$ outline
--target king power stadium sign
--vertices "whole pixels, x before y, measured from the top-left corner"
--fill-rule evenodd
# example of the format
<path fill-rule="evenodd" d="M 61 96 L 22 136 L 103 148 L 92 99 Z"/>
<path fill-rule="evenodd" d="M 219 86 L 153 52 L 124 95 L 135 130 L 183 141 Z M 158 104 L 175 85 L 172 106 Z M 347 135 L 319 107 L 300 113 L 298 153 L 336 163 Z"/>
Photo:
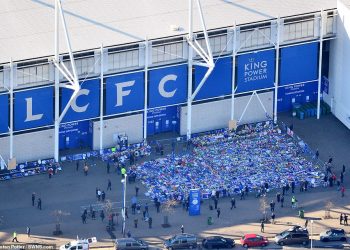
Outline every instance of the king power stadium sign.
<path fill-rule="evenodd" d="M 254 81 L 266 79 L 268 78 L 268 63 L 266 60 L 260 61 L 258 61 L 254 58 L 249 58 L 249 62 L 244 65 L 244 82 L 247 83 Z"/>

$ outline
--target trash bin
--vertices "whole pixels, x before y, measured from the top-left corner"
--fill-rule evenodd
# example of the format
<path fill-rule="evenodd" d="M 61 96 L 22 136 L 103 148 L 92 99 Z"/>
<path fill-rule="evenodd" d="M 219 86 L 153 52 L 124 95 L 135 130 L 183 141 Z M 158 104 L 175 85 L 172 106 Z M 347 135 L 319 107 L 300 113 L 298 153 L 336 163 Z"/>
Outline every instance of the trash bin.
<path fill-rule="evenodd" d="M 299 210 L 299 216 L 300 218 L 304 218 L 304 210 Z"/>
<path fill-rule="evenodd" d="M 207 220 L 207 224 L 210 225 L 214 224 L 213 223 L 212 218 L 210 215 Z"/>

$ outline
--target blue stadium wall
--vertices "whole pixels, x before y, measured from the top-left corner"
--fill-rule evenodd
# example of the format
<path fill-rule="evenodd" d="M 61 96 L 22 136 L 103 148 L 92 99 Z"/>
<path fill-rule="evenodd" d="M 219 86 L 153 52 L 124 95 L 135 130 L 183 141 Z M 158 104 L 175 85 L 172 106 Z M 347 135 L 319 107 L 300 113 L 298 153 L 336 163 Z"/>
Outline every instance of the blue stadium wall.
<path fill-rule="evenodd" d="M 142 140 L 143 126 L 147 126 L 148 135 L 165 132 L 184 133 L 186 120 L 184 114 L 186 106 L 187 92 L 188 67 L 185 63 L 148 69 L 148 115 L 147 124 L 143 124 L 143 116 L 145 87 L 144 82 L 145 74 L 143 70 L 108 76 L 104 77 L 104 88 L 100 90 L 100 79 L 88 79 L 81 83 L 81 90 L 65 116 L 59 129 L 60 149 L 65 149 L 81 147 L 98 148 L 100 105 L 100 92 L 103 91 L 103 112 L 106 147 L 114 144 L 115 134 L 122 132 L 127 133 L 131 142 L 137 142 Z M 293 103 L 302 103 L 315 101 L 317 97 L 317 91 L 319 48 L 319 42 L 313 42 L 305 44 L 297 45 L 280 48 L 279 68 L 278 113 L 291 110 Z M 52 133 L 54 122 L 54 108 L 55 98 L 59 98 L 61 112 L 73 93 L 68 89 L 60 89 L 60 96 L 54 96 L 54 86 L 49 86 L 19 90 L 14 92 L 14 127 L 15 137 L 20 137 L 24 135 L 45 130 L 50 130 L 49 136 L 52 142 Z M 237 101 L 241 99 L 243 104 L 253 91 L 260 93 L 274 93 L 276 51 L 272 49 L 238 54 L 236 58 L 235 93 Z M 199 127 L 197 132 L 201 130 L 227 126 L 231 105 L 230 101 L 232 90 L 232 56 L 228 55 L 215 59 L 216 66 L 212 74 L 194 100 L 194 107 L 209 103 L 223 103 L 218 106 L 228 114 L 221 118 L 226 122 L 210 127 Z M 0 132 L 2 139 L 6 141 L 9 125 L 9 93 L 0 93 Z M 197 86 L 205 73 L 205 68 L 198 66 L 193 66 L 193 90 Z M 215 120 L 215 114 L 202 118 L 208 118 L 202 123 L 209 123 Z M 273 107 L 273 98 L 267 97 L 266 102 L 269 107 Z M 4 146 L 0 146 L 1 152 L 8 151 Z M 235 114 L 235 119 L 239 118 L 240 114 Z M 269 116 L 274 112 L 270 109 Z M 247 121 L 253 121 L 251 116 Z"/>

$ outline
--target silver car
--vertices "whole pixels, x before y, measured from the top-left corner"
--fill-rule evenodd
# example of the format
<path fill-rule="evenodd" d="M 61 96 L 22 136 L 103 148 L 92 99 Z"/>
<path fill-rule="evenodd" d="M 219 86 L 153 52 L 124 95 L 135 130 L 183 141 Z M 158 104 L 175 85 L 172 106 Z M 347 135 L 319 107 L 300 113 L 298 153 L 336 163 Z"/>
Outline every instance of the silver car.
<path fill-rule="evenodd" d="M 148 245 L 146 242 L 132 238 L 122 238 L 120 239 L 116 239 L 115 244 L 115 249 L 118 250 L 148 250 Z"/>
<path fill-rule="evenodd" d="M 328 229 L 328 230 L 321 233 L 320 234 L 320 240 L 324 242 L 333 241 L 346 241 L 346 237 L 344 229 Z"/>

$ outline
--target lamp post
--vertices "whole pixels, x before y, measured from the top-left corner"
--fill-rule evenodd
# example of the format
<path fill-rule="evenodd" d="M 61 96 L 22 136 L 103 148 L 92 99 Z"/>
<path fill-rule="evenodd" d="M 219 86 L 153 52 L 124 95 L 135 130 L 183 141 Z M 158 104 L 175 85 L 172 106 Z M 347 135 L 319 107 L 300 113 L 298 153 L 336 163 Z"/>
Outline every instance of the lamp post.
<path fill-rule="evenodd" d="M 125 214 L 126 200 L 126 180 L 127 174 L 124 174 L 124 178 L 121 181 L 123 188 L 123 204 L 122 215 L 123 219 L 122 230 L 123 237 L 125 237 L 125 232 L 126 218 Z"/>
<path fill-rule="evenodd" d="M 313 237 L 312 239 L 313 235 L 313 222 L 315 221 L 311 220 L 311 238 L 310 236 L 311 240 L 311 249 L 313 249 Z"/>

